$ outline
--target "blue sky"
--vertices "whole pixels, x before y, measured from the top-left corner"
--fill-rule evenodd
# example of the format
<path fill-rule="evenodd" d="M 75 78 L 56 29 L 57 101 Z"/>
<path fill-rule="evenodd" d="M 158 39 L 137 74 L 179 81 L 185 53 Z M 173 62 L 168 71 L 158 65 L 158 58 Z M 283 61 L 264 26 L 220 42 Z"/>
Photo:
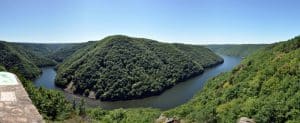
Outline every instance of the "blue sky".
<path fill-rule="evenodd" d="M 19 42 L 35 42 L 46 43 L 69 42 L 83 42 L 91 40 L 98 40 L 109 35 L 122 34 L 137 37 L 144 37 L 166 42 L 176 42 L 196 44 L 213 44 L 236 43 L 270 43 L 289 39 L 300 34 L 300 1 L 298 0 L 25 0 L 0 0 L 0 40 Z"/>

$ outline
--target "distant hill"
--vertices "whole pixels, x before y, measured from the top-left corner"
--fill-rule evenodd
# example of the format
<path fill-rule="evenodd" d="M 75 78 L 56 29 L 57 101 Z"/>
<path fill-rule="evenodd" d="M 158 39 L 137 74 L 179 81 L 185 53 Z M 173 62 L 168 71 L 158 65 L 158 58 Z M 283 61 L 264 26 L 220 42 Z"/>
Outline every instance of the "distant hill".
<path fill-rule="evenodd" d="M 248 117 L 260 123 L 283 122 L 295 123 L 300 121 L 300 51 L 300 37 L 295 38 L 287 41 L 269 45 L 259 50 L 242 61 L 242 63 L 231 71 L 220 75 L 208 81 L 203 90 L 200 91 L 192 100 L 185 104 L 169 111 L 165 112 L 165 115 L 172 117 L 178 117 L 187 121 L 188 122 L 226 122 L 230 123 L 235 122 L 241 117 Z"/>
<path fill-rule="evenodd" d="M 44 56 L 55 52 L 63 48 L 70 47 L 77 44 L 69 43 L 71 44 L 65 43 L 52 43 L 54 44 L 48 43 L 50 44 L 44 43 L 13 43 L 11 44 L 15 44 L 21 47 L 29 50 L 39 55 Z"/>
<path fill-rule="evenodd" d="M 27 78 L 29 79 L 33 79 L 37 77 L 41 71 L 40 70 L 37 66 L 32 60 L 33 59 L 40 59 L 39 57 L 34 55 L 35 54 L 28 54 L 28 52 L 23 50 L 21 48 L 14 44 L 9 43 L 2 41 L 0 41 L 0 66 L 3 66 L 2 69 L 5 69 L 9 71 L 15 72 L 17 71 L 22 74 Z"/>
<path fill-rule="evenodd" d="M 81 47 L 86 46 L 84 45 L 89 43 L 75 44 L 53 44 L 23 43 L 19 43 L 0 41 L 1 49 L 1 54 L 0 52 L 1 60 L 0 66 L 4 66 L 2 68 L 6 68 L 6 70 L 11 71 L 18 71 L 22 73 L 28 79 L 33 79 L 37 77 L 40 73 L 41 71 L 38 67 L 54 66 L 57 65 L 57 62 L 63 62 L 61 61 L 70 55 Z M 66 51 L 64 52 L 61 51 Z"/>
<path fill-rule="evenodd" d="M 96 43 L 92 41 L 90 41 L 86 43 L 81 43 L 67 44 L 69 45 L 65 44 L 66 46 L 59 49 L 54 52 L 53 52 L 48 55 L 47 56 L 47 57 L 56 61 L 57 62 L 63 62 L 63 60 L 70 56 L 75 52 L 81 48 L 82 48 L 93 43 Z"/>
<path fill-rule="evenodd" d="M 0 71 L 6 71 L 11 72 L 18 76 L 18 78 L 22 84 L 22 86 L 26 89 L 27 93 L 31 100 L 31 101 L 39 111 L 45 120 L 63 120 L 70 117 L 70 115 L 73 110 L 70 102 L 66 100 L 64 94 L 57 90 L 51 90 L 43 88 L 36 88 L 31 80 L 35 79 L 40 75 L 41 71 L 38 66 L 42 67 L 43 66 L 53 64 L 53 62 L 55 66 L 56 63 L 40 54 L 28 47 L 24 47 L 18 43 L 12 43 L 0 41 Z M 33 48 L 39 48 L 38 45 L 32 44 Z M 43 47 L 39 47 L 43 50 Z M 20 102 L 23 100 L 17 100 Z M 2 109 L 1 112 L 2 114 Z"/>
<path fill-rule="evenodd" d="M 52 66 L 58 64 L 55 62 L 62 62 L 62 60 L 66 57 L 70 55 L 78 49 L 77 47 L 85 46 L 83 45 L 86 43 L 66 43 L 48 44 L 30 43 L 13 43 L 16 45 L 31 52 L 31 53 L 48 60 L 52 61 L 52 64 L 47 65 L 38 65 L 41 66 Z"/>
<path fill-rule="evenodd" d="M 259 49 L 263 48 L 264 47 L 268 45 L 266 44 L 243 44 L 229 45 L 226 44 L 222 45 L 204 45 L 208 48 L 217 53 L 225 55 L 236 56 L 241 57 L 245 57 L 251 54 Z"/>
<path fill-rule="evenodd" d="M 162 43 L 149 39 L 126 37 L 128 36 L 111 36 L 99 41 L 90 44 L 78 50 L 65 60 L 58 68 L 58 72 L 56 80 L 56 84 L 64 88 L 69 91 L 91 97 L 103 100 L 124 100 L 145 97 L 158 94 L 180 82 L 202 73 L 205 67 L 209 67 L 223 62 L 223 59 L 215 54 L 210 50 L 204 47 L 179 44 L 172 44 Z"/>

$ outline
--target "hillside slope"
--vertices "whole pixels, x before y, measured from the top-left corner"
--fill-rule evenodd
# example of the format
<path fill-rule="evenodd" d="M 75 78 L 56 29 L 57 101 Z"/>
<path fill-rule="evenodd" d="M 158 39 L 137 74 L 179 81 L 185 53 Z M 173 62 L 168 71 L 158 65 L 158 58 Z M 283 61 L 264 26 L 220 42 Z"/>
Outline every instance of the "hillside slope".
<path fill-rule="evenodd" d="M 70 45 L 65 44 L 66 46 L 59 49 L 54 52 L 53 52 L 48 55 L 47 56 L 47 57 L 56 61 L 57 62 L 63 62 L 64 60 L 65 59 L 70 56 L 78 50 L 88 45 L 90 45 L 95 42 L 90 41 L 86 43 L 80 43 L 68 44 Z"/>
<path fill-rule="evenodd" d="M 85 43 L 64 43 L 50 44 L 28 43 L 12 43 L 16 45 L 24 51 L 31 52 L 29 53 L 39 57 L 40 58 L 33 61 L 36 61 L 36 65 L 41 66 L 39 67 L 49 66 L 53 66 L 57 64 L 57 62 L 61 62 L 62 60 L 63 59 L 68 56 L 72 53 L 78 49 L 77 46 L 81 46 Z M 66 52 L 61 52 L 64 51 Z"/>
<path fill-rule="evenodd" d="M 241 44 L 233 45 L 229 45 L 223 44 L 225 45 L 208 45 L 204 46 L 206 47 L 217 53 L 221 54 L 226 55 L 234 56 L 245 57 L 252 54 L 253 53 L 258 50 L 262 48 L 267 46 L 267 44 Z"/>
<path fill-rule="evenodd" d="M 139 38 L 133 38 L 125 36 L 111 36 L 80 49 L 63 62 L 58 68 L 58 72 L 56 80 L 56 84 L 72 92 L 82 94 L 86 96 L 97 98 L 103 100 L 121 100 L 145 97 L 158 94 L 180 82 L 199 74 L 203 72 L 204 68 L 210 66 L 223 62 L 223 59 L 218 56 L 208 49 L 201 46 L 193 46 L 178 44 L 173 44 L 161 43 L 152 40 Z"/>
<path fill-rule="evenodd" d="M 20 49 L 16 45 L 9 43 L 1 41 L 0 42 L 0 66 L 3 66 L 2 70 L 3 69 L 5 69 L 9 71 L 15 72 L 17 71 L 22 74 L 27 78 L 29 79 L 33 79 L 37 77 L 41 71 L 40 70 L 31 60 L 37 58 L 29 54 L 25 55 L 25 51 L 20 51 Z M 28 56 L 32 56 L 33 57 L 28 57 Z"/>
<path fill-rule="evenodd" d="M 192 100 L 185 104 L 169 111 L 165 112 L 164 114 L 170 117 L 178 117 L 190 122 L 225 122 L 229 123 L 236 122 L 237 119 L 241 117 L 248 117 L 253 119 L 257 122 L 299 122 L 300 120 L 300 50 L 300 37 L 295 38 L 284 42 L 276 43 L 266 47 L 243 60 L 241 64 L 231 71 L 220 75 L 208 81 L 203 90 L 200 91 Z"/>

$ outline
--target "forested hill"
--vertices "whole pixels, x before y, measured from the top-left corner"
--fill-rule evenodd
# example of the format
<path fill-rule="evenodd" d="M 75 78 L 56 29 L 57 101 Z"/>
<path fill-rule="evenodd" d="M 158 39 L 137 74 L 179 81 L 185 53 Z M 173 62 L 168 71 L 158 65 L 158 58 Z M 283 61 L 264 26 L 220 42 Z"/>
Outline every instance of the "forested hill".
<path fill-rule="evenodd" d="M 50 90 L 43 88 L 36 88 L 31 80 L 35 79 L 41 72 L 37 65 L 48 64 L 49 60 L 48 58 L 40 56 L 29 48 L 25 48 L 18 43 L 12 43 L 0 41 L 0 71 L 7 71 L 16 74 L 22 83 L 23 86 L 26 90 L 32 102 L 37 108 L 42 115 L 45 120 L 63 120 L 69 117 L 73 110 L 71 107 L 71 103 L 66 100 L 62 92 L 55 90 Z M 35 43 L 30 46 L 37 46 Z"/>
<path fill-rule="evenodd" d="M 45 59 L 52 61 L 53 62 L 49 62 L 46 64 L 38 65 L 41 66 L 51 66 L 56 65 L 56 62 L 62 62 L 63 60 L 64 59 L 69 56 L 77 50 L 78 48 L 79 47 L 86 46 L 84 45 L 88 43 L 56 43 L 51 44 L 33 43 L 12 43 L 15 45 L 19 46 L 19 48 L 26 49 L 26 51 L 28 51 L 32 54 L 34 54 Z"/>
<path fill-rule="evenodd" d="M 59 49 L 54 52 L 53 52 L 48 55 L 47 56 L 47 57 L 56 61 L 57 62 L 63 62 L 64 60 L 65 59 L 70 56 L 79 49 L 80 49 L 88 45 L 92 45 L 90 44 L 95 43 L 94 41 L 90 41 L 85 43 L 64 44 L 64 47 L 63 47 Z"/>
<path fill-rule="evenodd" d="M 262 48 L 267 46 L 267 44 L 240 44 L 230 45 L 225 44 L 223 45 L 204 45 L 208 48 L 215 52 L 220 54 L 234 56 L 245 57 L 249 55 Z"/>
<path fill-rule="evenodd" d="M 198 93 L 192 100 L 185 104 L 176 108 L 166 112 L 165 115 L 172 117 L 178 117 L 187 121 L 194 122 L 225 122 L 231 123 L 236 122 L 239 117 L 249 117 L 260 123 L 267 123 L 276 122 L 280 123 L 284 122 L 295 123 L 300 121 L 300 51 L 300 37 L 296 37 L 296 38 L 283 42 L 273 44 L 266 47 L 251 55 L 241 62 L 242 63 L 231 71 L 220 75 L 208 81 L 203 90 Z"/>
<path fill-rule="evenodd" d="M 25 51 L 19 51 L 21 50 L 20 47 L 16 46 L 16 45 L 5 42 L 4 41 L 0 41 L 0 66 L 2 66 L 1 69 L 10 71 L 15 72 L 17 71 L 22 74 L 27 78 L 29 79 L 33 79 L 37 77 L 41 71 L 39 69 L 35 64 L 35 63 L 30 60 L 34 59 L 38 59 L 40 58 L 32 54 L 26 54 Z"/>
<path fill-rule="evenodd" d="M 78 50 L 65 60 L 58 68 L 58 72 L 56 80 L 56 84 L 72 92 L 103 100 L 122 100 L 145 97 L 158 94 L 180 82 L 202 73 L 205 67 L 212 66 L 223 62 L 223 59 L 215 54 L 210 50 L 201 46 L 194 46 L 179 44 L 173 44 L 161 43 L 153 40 L 123 36 L 117 35 L 119 36 L 110 36 L 102 40 L 88 45 Z"/>
<path fill-rule="evenodd" d="M 63 58 L 64 59 L 73 53 L 81 47 L 82 47 L 89 43 L 73 44 L 45 44 L 23 43 L 19 43 L 0 41 L 1 50 L 0 54 L 1 58 L 0 65 L 0 70 L 5 69 L 9 71 L 17 72 L 22 74 L 22 75 L 28 79 L 33 79 L 37 77 L 40 73 L 42 71 L 37 67 L 53 66 L 57 65 L 57 62 L 62 62 Z"/>

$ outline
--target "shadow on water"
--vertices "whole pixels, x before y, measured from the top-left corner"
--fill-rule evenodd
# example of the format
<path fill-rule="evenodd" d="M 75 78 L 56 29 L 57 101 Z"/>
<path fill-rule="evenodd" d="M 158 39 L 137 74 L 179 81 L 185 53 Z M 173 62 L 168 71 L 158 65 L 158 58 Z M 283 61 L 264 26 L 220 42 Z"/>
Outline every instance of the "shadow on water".
<path fill-rule="evenodd" d="M 178 84 L 172 88 L 167 90 L 163 93 L 161 95 L 140 99 L 124 101 L 107 102 L 91 99 L 73 94 L 67 93 L 63 91 L 67 99 L 71 101 L 74 99 L 78 101 L 82 98 L 85 100 L 88 107 L 100 107 L 104 109 L 128 108 L 145 107 L 149 107 L 158 108 L 164 110 L 172 108 L 182 104 L 186 102 L 192 98 L 194 94 L 198 92 L 203 86 L 205 82 L 209 79 L 218 75 L 219 74 L 230 70 L 241 62 L 242 59 L 238 57 L 220 55 L 224 58 L 224 63 L 208 69 L 206 69 L 204 73 L 198 76 Z M 46 67 L 42 68 L 43 74 L 34 82 L 37 87 L 41 86 L 50 89 L 63 90 L 55 86 L 54 82 L 56 74 L 54 67 Z"/>

